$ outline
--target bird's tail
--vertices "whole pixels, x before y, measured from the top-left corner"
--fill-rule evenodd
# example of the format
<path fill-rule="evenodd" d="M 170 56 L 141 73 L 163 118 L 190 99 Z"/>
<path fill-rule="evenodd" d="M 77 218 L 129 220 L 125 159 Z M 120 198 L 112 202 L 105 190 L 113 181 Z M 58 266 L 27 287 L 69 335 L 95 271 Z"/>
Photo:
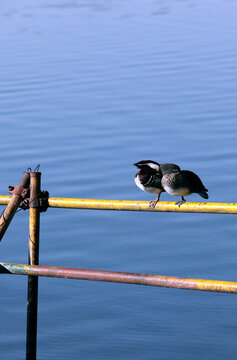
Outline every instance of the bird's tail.
<path fill-rule="evenodd" d="M 199 194 L 202 198 L 206 199 L 210 198 L 209 197 L 207 193 L 208 190 L 206 189 L 199 193 Z"/>

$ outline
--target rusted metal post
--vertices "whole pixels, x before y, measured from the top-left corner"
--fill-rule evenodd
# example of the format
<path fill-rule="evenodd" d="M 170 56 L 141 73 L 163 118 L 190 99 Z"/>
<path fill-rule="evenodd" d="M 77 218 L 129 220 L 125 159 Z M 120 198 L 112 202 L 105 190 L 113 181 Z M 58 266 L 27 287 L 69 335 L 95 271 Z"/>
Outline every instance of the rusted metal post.
<path fill-rule="evenodd" d="M 40 193 L 40 186 L 41 172 L 31 172 L 30 175 L 30 203 L 29 216 L 29 265 L 38 265 L 39 259 L 39 236 L 40 216 L 40 212 L 38 204 L 38 197 Z M 37 318 L 38 296 L 38 278 L 30 275 L 28 278 L 28 290 L 27 313 L 27 327 L 26 350 L 26 360 L 36 360 L 37 334 Z"/>
<path fill-rule="evenodd" d="M 1 217 L 0 218 L 0 242 L 4 235 L 10 223 L 13 218 L 16 211 L 28 189 L 30 180 L 30 174 L 26 172 L 25 172 L 18 186 L 14 187 L 10 187 L 9 186 L 10 190 L 9 192 L 13 194 L 7 206 L 2 213 Z"/>

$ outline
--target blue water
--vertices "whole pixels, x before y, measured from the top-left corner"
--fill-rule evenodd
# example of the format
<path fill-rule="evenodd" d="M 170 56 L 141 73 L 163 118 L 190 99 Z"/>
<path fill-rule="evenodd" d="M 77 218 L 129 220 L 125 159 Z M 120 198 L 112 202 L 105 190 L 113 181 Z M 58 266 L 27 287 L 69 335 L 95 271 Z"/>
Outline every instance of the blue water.
<path fill-rule="evenodd" d="M 23 171 L 40 163 L 42 174 L 42 190 L 48 190 L 52 197 L 149 200 L 156 197 L 138 190 L 133 181 L 136 170 L 132 163 L 144 159 L 177 163 L 184 169 L 195 171 L 209 190 L 209 202 L 237 202 L 237 120 L 237 90 L 236 1 L 213 0 L 159 1 L 51 0 L 45 1 L 13 0 L 1 2 L 0 17 L 1 24 L 0 41 L 1 46 L 0 75 L 1 171 L 0 194 L 7 195 L 7 185 L 17 185 Z M 236 295 L 84 281 L 39 278 L 38 359 L 85 359 L 145 360 L 156 359 L 237 359 Z M 41 217 L 40 248 L 40 264 L 188 277 L 237 281 L 237 266 L 236 217 L 231 215 L 148 213 L 49 209 Z M 25 359 L 25 350 L 27 277 L 2 275 L 0 305 L 1 326 L 0 331 L 0 355 L 3 360 Z M 0 260 L 5 262 L 28 263 L 28 212 L 21 211 L 16 215 L 0 245 L 1 253 Z M 174 200 L 169 194 L 162 194 L 161 200 Z M 192 195 L 189 200 L 198 201 L 202 199 L 197 195 Z"/>

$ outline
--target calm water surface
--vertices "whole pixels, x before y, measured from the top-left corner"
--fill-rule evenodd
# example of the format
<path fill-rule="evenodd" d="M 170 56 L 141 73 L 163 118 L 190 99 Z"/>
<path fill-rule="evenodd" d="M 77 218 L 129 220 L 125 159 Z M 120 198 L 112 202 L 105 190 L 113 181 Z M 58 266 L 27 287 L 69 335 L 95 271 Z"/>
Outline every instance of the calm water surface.
<path fill-rule="evenodd" d="M 209 190 L 210 202 L 237 202 L 237 120 L 237 90 L 236 1 L 189 0 L 183 1 L 112 1 L 52 0 L 46 1 L 2 1 L 0 13 L 1 28 L 0 37 L 1 48 L 0 73 L 1 171 L 0 194 L 7 195 L 7 185 L 16 185 L 25 169 L 41 164 L 42 178 L 42 189 L 49 190 L 50 196 L 84 198 L 150 200 L 155 197 L 139 190 L 133 180 L 136 170 L 132 164 L 141 159 L 153 159 L 159 162 L 175 162 L 183 168 L 197 172 Z M 126 360 L 141 359 L 237 359 L 237 322 L 236 299 L 234 295 L 68 280 L 39 278 L 38 359 L 122 359 Z M 176 276 L 237 281 L 237 267 L 236 216 L 229 215 L 117 212 L 49 209 L 41 218 L 40 264 L 49 265 L 147 273 Z M 1 360 L 24 359 L 26 323 L 26 277 L 3 275 L 1 279 L 0 312 L 1 316 L 0 347 Z M 1 244 L 1 261 L 26 263 L 28 242 L 28 213 L 23 211 L 16 215 Z M 167 194 L 162 194 L 162 200 L 174 200 Z M 191 195 L 190 200 L 199 201 L 198 195 Z"/>

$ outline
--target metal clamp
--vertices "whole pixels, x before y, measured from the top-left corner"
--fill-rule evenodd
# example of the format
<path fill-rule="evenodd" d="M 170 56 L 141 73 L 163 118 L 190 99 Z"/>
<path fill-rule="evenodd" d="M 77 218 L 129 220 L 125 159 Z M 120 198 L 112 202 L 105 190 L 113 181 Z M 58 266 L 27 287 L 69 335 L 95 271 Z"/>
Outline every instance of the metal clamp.
<path fill-rule="evenodd" d="M 48 201 L 49 195 L 48 191 L 40 191 L 40 193 L 36 197 L 32 199 L 29 197 L 30 193 L 30 189 L 28 189 L 26 196 L 22 202 L 20 203 L 19 207 L 25 210 L 29 209 L 30 207 L 35 208 L 39 208 L 40 212 L 46 212 L 49 206 Z"/>

